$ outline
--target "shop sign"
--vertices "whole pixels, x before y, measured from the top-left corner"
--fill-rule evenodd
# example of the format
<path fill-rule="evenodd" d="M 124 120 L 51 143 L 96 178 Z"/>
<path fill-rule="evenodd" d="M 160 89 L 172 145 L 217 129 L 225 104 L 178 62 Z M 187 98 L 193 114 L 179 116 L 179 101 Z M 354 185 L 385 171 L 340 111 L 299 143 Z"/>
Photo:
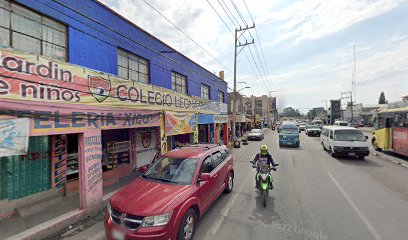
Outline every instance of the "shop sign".
<path fill-rule="evenodd" d="M 228 115 L 214 115 L 214 123 L 227 123 L 228 121 Z"/>
<path fill-rule="evenodd" d="M 12 156 L 17 155 L 23 155 L 27 154 L 28 148 L 29 132 L 30 126 L 29 128 L 29 123 L 30 123 L 28 118 L 21 118 L 17 119 L 0 119 L 0 157 Z"/>
<path fill-rule="evenodd" d="M 98 207 L 94 205 L 100 204 L 103 197 L 102 190 L 102 151 L 101 130 L 93 130 L 84 132 L 83 142 L 80 143 L 84 150 L 84 156 L 81 161 L 83 166 L 81 169 L 80 174 L 81 174 L 80 178 L 83 179 L 81 188 L 85 196 L 81 200 L 81 207 L 87 208 L 90 207 Z"/>
<path fill-rule="evenodd" d="M 200 98 L 181 94 L 168 89 L 118 78 L 109 74 L 58 61 L 41 56 L 17 52 L 7 48 L 0 48 L 0 100 L 19 100 L 28 106 L 53 103 L 62 108 L 83 112 L 90 106 L 125 110 L 144 109 L 164 111 L 170 110 L 177 111 L 190 111 L 214 114 L 225 110 L 225 104 Z M 2 101 L 0 109 L 4 106 Z"/>
<path fill-rule="evenodd" d="M 72 133 L 92 129 L 116 129 L 127 128 L 150 127 L 160 126 L 160 113 L 157 111 L 132 111 L 110 110 L 100 110 L 92 108 L 87 109 L 87 111 L 73 111 L 69 109 L 59 108 L 45 107 L 42 105 L 36 106 L 32 106 L 28 109 L 24 109 L 24 106 L 18 105 L 8 105 L 9 108 L 17 108 L 13 110 L 3 109 L 0 110 L 0 115 L 10 115 L 18 117 L 23 117 L 30 118 L 31 122 L 31 136 L 42 135 Z"/>
<path fill-rule="evenodd" d="M 166 136 L 176 135 L 180 134 L 191 133 L 195 132 L 197 128 L 196 114 L 195 113 L 187 112 L 165 112 L 165 132 Z"/>

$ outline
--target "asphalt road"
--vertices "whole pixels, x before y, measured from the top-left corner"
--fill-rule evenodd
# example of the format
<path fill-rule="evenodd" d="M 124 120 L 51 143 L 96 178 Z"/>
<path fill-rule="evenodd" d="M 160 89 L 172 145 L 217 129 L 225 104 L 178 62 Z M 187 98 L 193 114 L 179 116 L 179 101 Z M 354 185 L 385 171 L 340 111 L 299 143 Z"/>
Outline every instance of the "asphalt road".
<path fill-rule="evenodd" d="M 374 239 L 378 240 L 399 239 L 407 239 L 408 233 L 408 169 L 372 155 L 364 160 L 333 158 L 323 150 L 318 137 L 309 137 L 302 133 L 300 149 L 278 147 L 277 133 L 267 129 L 263 142 L 257 141 L 252 141 L 246 146 L 232 150 L 235 157 L 235 185 L 232 194 L 224 194 L 219 198 L 202 218 L 196 232 L 195 239 L 199 240 L 214 239 L 278 239 Z M 280 164 L 278 171 L 274 172 L 274 184 L 275 188 L 270 195 L 265 209 L 263 205 L 254 186 L 254 177 L 255 171 L 249 162 L 257 152 L 261 144 L 267 144 L 276 162 Z M 102 221 L 93 225 L 84 227 L 78 234 L 66 234 L 66 239 L 104 239 L 104 232 Z"/>

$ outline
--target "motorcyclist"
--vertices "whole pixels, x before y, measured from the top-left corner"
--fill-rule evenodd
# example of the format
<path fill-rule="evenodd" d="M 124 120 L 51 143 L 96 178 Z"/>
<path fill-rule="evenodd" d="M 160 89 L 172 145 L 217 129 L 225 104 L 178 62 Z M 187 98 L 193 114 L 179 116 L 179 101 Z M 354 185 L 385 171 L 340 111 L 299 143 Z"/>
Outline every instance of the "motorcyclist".
<path fill-rule="evenodd" d="M 275 164 L 273 159 L 271 155 L 268 151 L 268 147 L 266 145 L 262 145 L 260 148 L 260 153 L 256 154 L 255 159 L 254 157 L 253 164 L 257 166 L 258 166 L 258 162 L 259 163 L 267 164 L 273 167 L 271 169 L 276 170 L 275 166 L 277 166 L 280 164 Z M 256 174 L 256 188 L 260 187 L 259 186 L 259 183 Z M 271 182 L 270 189 L 273 189 L 273 185 Z M 258 171 L 258 168 L 257 169 Z"/>

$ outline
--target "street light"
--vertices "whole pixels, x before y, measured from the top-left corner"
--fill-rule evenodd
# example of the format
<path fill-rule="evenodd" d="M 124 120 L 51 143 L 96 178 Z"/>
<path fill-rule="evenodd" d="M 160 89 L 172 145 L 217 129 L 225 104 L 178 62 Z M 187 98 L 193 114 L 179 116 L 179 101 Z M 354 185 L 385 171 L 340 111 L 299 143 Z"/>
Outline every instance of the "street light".
<path fill-rule="evenodd" d="M 252 87 L 248 86 L 245 86 L 247 87 L 244 87 L 237 91 L 238 94 L 241 90 L 247 89 Z"/>

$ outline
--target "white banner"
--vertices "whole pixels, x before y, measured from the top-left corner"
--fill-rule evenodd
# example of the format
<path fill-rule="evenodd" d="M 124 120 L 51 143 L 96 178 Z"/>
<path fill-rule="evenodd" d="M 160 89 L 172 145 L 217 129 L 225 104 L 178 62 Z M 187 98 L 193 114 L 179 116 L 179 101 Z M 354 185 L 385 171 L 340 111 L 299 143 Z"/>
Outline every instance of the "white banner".
<path fill-rule="evenodd" d="M 144 166 L 142 165 L 150 164 L 157 150 L 157 129 L 155 128 L 141 128 L 137 130 L 136 135 L 136 151 L 137 167 Z"/>
<path fill-rule="evenodd" d="M 214 123 L 227 123 L 228 121 L 228 115 L 214 115 Z"/>
<path fill-rule="evenodd" d="M 30 131 L 29 124 L 30 122 L 28 118 L 19 118 L 17 119 L 0 119 L 0 157 L 12 156 L 17 155 L 23 155 L 27 154 L 28 149 L 29 129 Z"/>

